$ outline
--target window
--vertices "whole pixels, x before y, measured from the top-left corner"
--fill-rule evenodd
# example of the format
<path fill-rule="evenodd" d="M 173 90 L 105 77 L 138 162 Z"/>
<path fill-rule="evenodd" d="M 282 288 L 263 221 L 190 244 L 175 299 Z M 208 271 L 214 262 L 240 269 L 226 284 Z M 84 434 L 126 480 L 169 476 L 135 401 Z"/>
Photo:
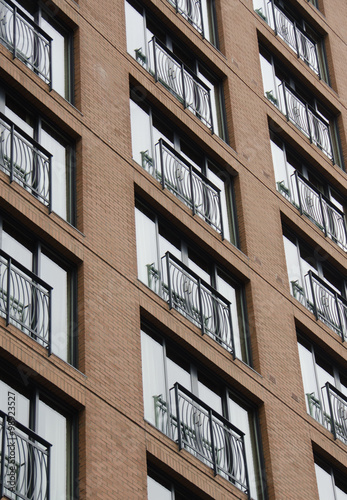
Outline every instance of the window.
<path fill-rule="evenodd" d="M 147 480 L 148 500 L 199 500 L 200 497 L 198 497 L 179 485 L 175 482 L 171 481 L 168 477 L 161 474 L 157 471 L 151 467 L 149 467 L 148 470 Z"/>
<path fill-rule="evenodd" d="M 347 488 L 346 477 L 339 471 L 333 468 L 318 457 L 315 457 L 315 469 L 318 489 L 319 495 L 319 500 L 347 500 Z"/>
<path fill-rule="evenodd" d="M 32 235 L 20 230 L 17 225 L 8 219 L 1 219 L 1 251 L 0 266 L 3 278 L 1 282 L 0 295 L 0 315 L 6 318 L 7 323 L 11 323 L 42 345 L 65 361 L 71 364 L 76 364 L 76 314 L 75 309 L 76 287 L 76 275 L 73 267 L 64 260 L 55 255 L 50 249 Z M 9 275 L 11 279 L 7 281 Z"/>
<path fill-rule="evenodd" d="M 266 50 L 260 47 L 260 61 L 263 80 L 264 93 L 268 100 L 280 110 L 293 125 L 297 128 L 334 163 L 343 168 L 343 164 L 340 151 L 340 146 L 336 121 L 335 117 L 322 105 L 316 99 L 308 90 L 292 79 L 286 68 L 282 68 Z"/>
<path fill-rule="evenodd" d="M 347 211 L 346 200 L 342 195 L 328 184 L 326 180 L 315 172 L 296 154 L 288 148 L 281 138 L 271 132 L 271 147 L 277 190 L 295 206 L 330 238 L 345 251 L 347 251 L 347 239 L 346 216 Z"/>
<path fill-rule="evenodd" d="M 297 12 L 291 10 L 289 5 L 282 0 L 278 0 L 273 2 L 268 2 L 265 0 L 253 0 L 255 10 L 261 18 L 267 22 L 275 32 L 298 56 L 301 60 L 305 62 L 310 69 L 326 82 L 329 83 L 328 73 L 323 39 L 314 31 L 306 21 L 297 15 Z"/>
<path fill-rule="evenodd" d="M 247 333 L 244 290 L 241 284 L 235 280 L 223 269 L 204 255 L 200 254 L 195 245 L 186 240 L 180 238 L 174 228 L 170 229 L 169 224 L 140 203 L 137 203 L 135 216 L 136 222 L 138 273 L 139 279 L 167 301 L 176 309 L 233 354 L 250 364 L 250 352 Z"/>
<path fill-rule="evenodd" d="M 236 220 L 232 178 L 226 171 L 221 169 L 210 160 L 204 152 L 195 147 L 191 140 L 178 132 L 174 126 L 146 102 L 138 103 L 131 99 L 130 104 L 133 158 L 186 205 L 196 214 L 202 218 L 225 238 L 238 247 Z"/>
<path fill-rule="evenodd" d="M 345 298 L 346 294 L 346 277 L 339 273 L 327 262 L 322 257 L 317 249 L 314 251 L 300 240 L 292 233 L 288 229 L 284 228 L 284 245 L 288 274 L 291 290 L 291 294 L 306 307 L 315 314 L 317 320 L 321 320 L 341 337 L 347 339 L 347 302 Z"/>
<path fill-rule="evenodd" d="M 45 8 L 43 3 L 39 1 L 30 2 L 26 0 L 9 2 L 1 0 L 0 41 L 7 47 L 21 60 L 36 73 L 56 91 L 69 101 L 73 101 L 72 54 L 72 34 L 58 21 L 57 16 L 51 16 L 49 9 Z M 14 42 L 13 24 L 15 18 L 16 36 L 16 42 Z"/>
<path fill-rule="evenodd" d="M 221 82 L 179 42 L 171 37 L 167 30 L 161 31 L 159 27 L 163 24 L 150 16 L 140 4 L 126 2 L 125 7 L 127 31 L 127 51 L 167 89 L 187 108 L 209 128 L 221 138 L 227 141 L 223 94 Z"/>
<path fill-rule="evenodd" d="M 17 96 L 13 96 L 0 88 L 0 168 L 48 207 L 73 225 L 75 221 L 74 198 L 75 171 L 74 166 L 74 148 L 72 143 L 47 122 L 34 110 L 28 110 L 17 103 L 23 101 Z M 13 151 L 11 147 L 12 139 L 14 143 Z"/>
<path fill-rule="evenodd" d="M 1 456 L 5 456 L 5 464 L 3 489 L 0 483 L 0 493 L 11 499 L 24 498 L 41 499 L 48 498 L 48 491 L 52 500 L 67 500 L 71 498 L 77 498 L 77 492 L 73 492 L 74 484 L 74 476 L 77 472 L 76 462 L 77 448 L 76 444 L 77 434 L 77 423 L 76 415 L 68 409 L 67 405 L 54 401 L 48 391 L 33 384 L 30 379 L 26 379 L 25 387 L 18 374 L 11 376 L 15 369 L 6 366 L 5 362 L 1 360 L 0 385 L 0 429 L 6 420 L 7 430 L 4 441 L 5 449 L 1 451 Z"/>
<path fill-rule="evenodd" d="M 214 45 L 218 47 L 218 41 L 216 25 L 215 5 L 213 0 L 200 0 L 196 1 L 190 0 L 186 1 L 178 0 L 168 0 L 170 4 L 174 6 L 177 12 L 179 12 L 201 35 Z"/>
<path fill-rule="evenodd" d="M 177 349 L 167 341 L 152 332 L 148 327 L 144 326 L 141 333 L 143 382 L 145 419 L 174 440 L 179 439 L 183 447 L 243 491 L 247 491 L 247 481 L 250 489 L 250 497 L 255 500 L 264 498 L 264 484 L 261 476 L 259 436 L 256 410 L 220 381 L 214 374 L 206 372 L 193 361 L 182 354 L 182 349 Z M 212 445 L 209 431 L 208 410 L 212 410 L 215 441 Z M 234 452 L 243 448 L 247 459 L 245 464 L 241 453 Z M 235 438 L 240 436 L 240 431 L 245 433 L 244 442 Z M 179 436 L 178 418 L 182 427 L 182 435 Z M 248 482 L 245 474 L 246 463 L 248 471 Z M 229 422 L 234 426 L 232 431 L 229 426 Z"/>
<path fill-rule="evenodd" d="M 304 339 L 300 337 L 298 343 L 300 362 L 306 400 L 306 405 L 308 413 L 316 420 L 334 434 L 335 438 L 338 438 L 347 444 L 347 378 L 343 371 L 339 369 L 334 361 L 330 360 L 325 353 Z"/>

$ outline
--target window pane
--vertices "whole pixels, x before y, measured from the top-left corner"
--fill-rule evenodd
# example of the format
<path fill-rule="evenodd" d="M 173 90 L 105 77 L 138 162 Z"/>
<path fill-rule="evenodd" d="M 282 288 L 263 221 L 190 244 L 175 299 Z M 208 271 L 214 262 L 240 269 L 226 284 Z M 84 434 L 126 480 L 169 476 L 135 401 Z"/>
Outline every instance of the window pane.
<path fill-rule="evenodd" d="M 153 156 L 152 151 L 150 131 L 150 121 L 147 108 L 141 107 L 131 100 L 130 103 L 131 125 L 132 145 L 132 151 L 134 160 L 141 165 L 152 174 L 151 168 L 152 166 L 152 160 Z"/>
<path fill-rule="evenodd" d="M 153 479 L 153 478 L 149 476 L 147 477 L 148 493 L 148 500 L 172 500 L 171 491 L 172 490 L 162 484 Z"/>
<path fill-rule="evenodd" d="M 264 93 L 268 98 L 273 97 L 273 99 L 277 99 L 277 93 L 274 82 L 274 76 L 272 64 L 260 53 L 260 61 L 262 76 L 263 81 Z"/>
<path fill-rule="evenodd" d="M 0 380 L 0 409 L 7 414 L 12 417 L 23 425 L 29 428 L 29 412 L 30 404 L 28 399 L 20 393 L 12 388 L 11 386 Z"/>
<path fill-rule="evenodd" d="M 125 1 L 126 32 L 127 48 L 128 53 L 136 59 L 141 63 L 145 63 L 145 60 L 141 60 L 140 55 L 141 53 L 144 57 L 146 54 L 146 49 L 144 35 L 144 20 L 142 14 L 131 5 Z"/>
<path fill-rule="evenodd" d="M 221 105 L 221 91 L 219 87 L 219 84 L 215 84 L 212 80 L 210 76 L 208 76 L 206 72 L 200 68 L 198 72 L 198 76 L 205 84 L 210 90 L 210 100 L 211 104 L 213 125 L 214 131 L 217 135 L 223 139 L 225 139 L 225 129 L 222 112 Z"/>
<path fill-rule="evenodd" d="M 159 264 L 157 255 L 156 236 L 156 229 L 154 220 L 148 216 L 136 207 L 135 211 L 136 233 L 137 258 L 138 272 L 138 278 L 144 283 L 158 293 L 159 287 L 159 282 L 158 284 L 159 277 L 158 273 L 159 269 Z"/>
<path fill-rule="evenodd" d="M 221 415 L 223 414 L 222 399 L 220 392 L 221 392 L 219 387 L 217 387 L 206 377 L 200 373 L 198 375 L 198 397 L 205 403 L 218 413 Z"/>
<path fill-rule="evenodd" d="M 50 486 L 50 496 L 51 500 L 62 500 L 66 499 L 67 485 L 67 422 L 65 417 L 40 400 L 38 411 L 38 431 L 41 437 L 42 437 L 52 444 L 51 451 L 51 463 Z"/>
<path fill-rule="evenodd" d="M 3 230 L 2 235 L 2 249 L 12 257 L 24 266 L 31 271 L 33 264 L 33 254 L 31 250 L 30 250 L 7 232 Z"/>
<path fill-rule="evenodd" d="M 203 23 L 204 33 L 204 37 L 213 44 L 215 45 L 217 40 L 216 39 L 215 26 L 214 17 L 213 4 L 212 0 L 201 0 L 201 4 Z"/>
<path fill-rule="evenodd" d="M 41 133 L 41 143 L 44 148 L 48 150 L 52 155 L 52 210 L 65 219 L 67 219 L 67 187 L 68 183 L 67 174 L 67 153 L 65 145 L 59 140 L 57 136 L 53 136 L 52 132 L 44 123 Z M 44 181 L 48 183 L 48 178 Z"/>
<path fill-rule="evenodd" d="M 143 331 L 141 331 L 142 372 L 143 382 L 144 411 L 145 419 L 164 432 L 166 432 L 166 408 L 159 403 L 166 403 L 166 396 L 165 377 L 163 355 L 163 346 Z"/>
<path fill-rule="evenodd" d="M 317 464 L 315 462 L 315 467 L 319 496 L 319 500 L 335 500 L 332 478 L 330 474 Z"/>
<path fill-rule="evenodd" d="M 298 343 L 299 356 L 305 395 L 305 400 L 308 413 L 310 413 L 309 403 L 308 401 L 307 394 L 312 394 L 318 399 L 320 399 L 319 389 L 317 386 L 314 365 L 313 357 L 311 351 L 305 347 L 300 343 Z"/>
<path fill-rule="evenodd" d="M 65 270 L 43 253 L 41 255 L 41 276 L 44 281 L 53 287 L 51 305 L 52 319 L 52 350 L 54 353 L 65 361 L 69 361 L 69 356 L 68 356 L 70 349 L 68 331 L 68 314 L 69 310 L 68 297 L 68 272 Z"/>
<path fill-rule="evenodd" d="M 273 163 L 275 174 L 275 179 L 277 184 L 277 188 L 279 188 L 278 184 L 282 184 L 286 187 L 290 189 L 289 179 L 288 179 L 284 152 L 282 148 L 282 144 L 279 141 L 271 140 L 271 147 Z"/>
<path fill-rule="evenodd" d="M 296 244 L 294 243 L 285 236 L 283 236 L 284 244 L 286 261 L 289 280 L 290 284 L 294 282 L 298 282 L 299 286 L 303 287 L 303 284 L 300 272 L 300 268 L 298 252 Z M 292 284 L 291 286 L 291 293 L 293 293 Z"/>
<path fill-rule="evenodd" d="M 52 39 L 52 88 L 65 98 L 68 98 L 67 91 L 68 87 L 67 82 L 67 41 L 62 33 L 56 28 L 46 19 L 42 16 L 41 23 L 42 28 Z"/>

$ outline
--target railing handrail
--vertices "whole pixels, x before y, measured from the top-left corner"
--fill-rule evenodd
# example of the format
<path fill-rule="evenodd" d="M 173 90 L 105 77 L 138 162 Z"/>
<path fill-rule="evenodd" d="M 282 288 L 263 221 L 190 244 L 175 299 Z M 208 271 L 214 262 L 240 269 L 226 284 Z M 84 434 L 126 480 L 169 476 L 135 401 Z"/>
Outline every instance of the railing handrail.
<path fill-rule="evenodd" d="M 346 407 L 347 405 L 347 396 L 345 396 L 342 392 L 329 382 L 327 381 L 325 385 L 325 387 L 333 392 L 346 403 Z"/>
<path fill-rule="evenodd" d="M 15 259 L 13 258 L 7 253 L 1 249 L 0 250 L 0 256 L 4 257 L 7 261 L 11 261 L 11 262 L 14 266 L 25 274 L 36 283 L 40 285 L 48 291 L 48 292 L 53 290 L 53 287 L 47 283 L 33 272 L 28 269 Z"/>
<path fill-rule="evenodd" d="M 330 293 L 336 297 L 347 307 L 347 299 L 346 299 L 338 292 L 331 286 L 319 276 L 311 270 L 310 269 L 306 275 L 307 277 L 308 275 L 310 280 L 314 279 L 322 286 L 327 289 Z"/>
<path fill-rule="evenodd" d="M 239 429 L 227 419 L 212 408 L 203 401 L 198 397 L 188 390 L 178 382 L 175 382 L 174 387 L 173 385 L 172 389 L 176 388 L 183 393 L 208 412 L 209 412 L 219 420 L 227 427 L 228 427 L 241 437 L 245 437 L 245 433 Z"/>
<path fill-rule="evenodd" d="M 214 185 L 210 179 L 209 179 L 201 172 L 195 167 L 185 158 L 170 145 L 164 140 L 160 138 L 157 144 L 160 143 L 167 149 L 176 157 L 190 169 L 191 168 L 194 174 L 201 178 L 202 179 L 204 183 L 208 184 L 211 188 L 219 193 L 221 192 L 221 189 Z"/>
<path fill-rule="evenodd" d="M 6 419 L 8 423 L 9 423 L 18 429 L 26 434 L 31 438 L 38 442 L 45 447 L 50 449 L 53 445 L 50 443 L 35 432 L 19 422 L 14 418 L 10 416 L 1 410 L 0 411 L 0 418 Z"/>
<path fill-rule="evenodd" d="M 10 0 L 0 0 L 0 3 L 3 3 L 9 5 L 12 9 L 17 11 L 24 20 L 29 24 L 39 33 L 50 43 L 53 41 L 53 38 L 48 34 L 37 24 L 35 20 L 31 19 L 24 11 Z"/>
<path fill-rule="evenodd" d="M 300 179 L 305 184 L 319 196 L 335 211 L 343 218 L 345 218 L 345 215 L 343 211 L 342 211 L 331 202 L 327 196 L 316 188 L 309 180 L 304 177 L 302 173 L 296 170 L 295 171 L 292 175 L 296 176 L 297 175 Z"/>
<path fill-rule="evenodd" d="M 230 307 L 231 302 L 221 294 L 212 286 L 201 278 L 198 274 L 193 271 L 185 264 L 183 262 L 168 251 L 167 251 L 162 258 L 162 259 L 168 256 L 170 260 L 180 266 L 187 274 L 191 276 L 204 287 L 215 296 L 223 302 L 224 302 L 226 306 Z"/>
<path fill-rule="evenodd" d="M 52 158 L 54 156 L 49 152 L 40 144 L 11 120 L 4 114 L 0 111 L 0 119 L 4 121 L 6 123 L 18 133 L 27 141 L 32 144 L 33 147 L 48 157 L 48 159 Z"/>
<path fill-rule="evenodd" d="M 169 48 L 154 35 L 151 39 L 149 43 L 154 40 L 154 44 L 159 45 L 160 48 L 176 61 L 176 63 L 180 65 L 183 69 L 185 71 L 200 85 L 210 94 L 210 89 L 191 69 L 172 52 Z"/>

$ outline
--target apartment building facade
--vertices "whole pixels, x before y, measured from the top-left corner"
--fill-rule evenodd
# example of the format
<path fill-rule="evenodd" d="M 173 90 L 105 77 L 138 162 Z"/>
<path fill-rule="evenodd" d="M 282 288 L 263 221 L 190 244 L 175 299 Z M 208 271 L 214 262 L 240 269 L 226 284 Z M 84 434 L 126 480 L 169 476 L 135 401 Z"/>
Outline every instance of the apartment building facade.
<path fill-rule="evenodd" d="M 99 4 L 85 0 L 0 0 L 0 498 L 29 500 L 151 499 L 347 500 L 347 225 L 346 133 L 347 107 L 346 33 L 347 5 L 344 0 L 120 0 Z"/>

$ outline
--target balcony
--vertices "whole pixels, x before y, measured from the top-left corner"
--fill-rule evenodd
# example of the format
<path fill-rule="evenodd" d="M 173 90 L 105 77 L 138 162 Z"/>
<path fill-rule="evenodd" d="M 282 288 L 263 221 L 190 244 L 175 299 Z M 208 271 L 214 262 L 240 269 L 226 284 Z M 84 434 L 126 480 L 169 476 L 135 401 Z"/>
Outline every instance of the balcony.
<path fill-rule="evenodd" d="M 170 396 L 168 404 L 159 396 L 154 397 L 156 427 L 177 442 L 180 450 L 185 449 L 214 470 L 215 475 L 219 474 L 233 484 L 250 497 L 244 438 L 244 433 L 234 426 L 226 419 L 220 415 L 189 391 L 176 382 L 170 390 Z"/>
<path fill-rule="evenodd" d="M 47 34 L 29 17 L 14 4 L 9 0 L 0 0 L 0 42 L 12 52 L 14 58 L 18 58 L 52 88 L 52 38 Z"/>
<path fill-rule="evenodd" d="M 1 411 L 0 413 L 0 498 L 4 496 L 10 499 L 33 500 L 49 500 L 50 468 L 50 457 L 51 445 L 37 434 L 18 422 L 12 417 Z"/>
<path fill-rule="evenodd" d="M 212 338 L 235 356 L 234 340 L 233 335 L 230 302 L 221 295 L 211 286 L 203 280 L 178 259 L 168 252 L 162 258 L 162 270 L 161 274 L 155 269 L 153 264 L 147 265 L 148 283 L 149 287 L 164 298 L 168 302 L 170 309 L 174 308 L 193 323 L 201 329 L 202 334 L 207 334 Z"/>
<path fill-rule="evenodd" d="M 278 98 L 270 91 L 266 92 L 266 97 L 286 116 L 287 120 L 297 127 L 305 136 L 309 138 L 311 143 L 315 144 L 333 163 L 335 162 L 333 152 L 330 127 L 329 123 L 322 118 L 317 112 L 301 99 L 297 93 L 293 89 L 289 89 L 284 80 L 278 87 Z"/>
<path fill-rule="evenodd" d="M 271 27 L 275 32 L 297 55 L 300 59 L 306 63 L 311 70 L 321 78 L 321 71 L 317 47 L 317 43 L 308 36 L 302 29 L 298 27 L 296 22 L 290 19 L 284 11 L 271 0 L 266 3 L 266 11 L 264 14 L 261 8 L 256 10 L 256 11 Z"/>
<path fill-rule="evenodd" d="M 222 209 L 221 205 L 220 190 L 168 144 L 164 141 L 161 138 L 155 147 L 156 153 L 156 162 L 148 155 L 148 151 L 141 152 L 141 156 L 142 166 L 155 178 L 162 184 L 163 189 L 166 188 L 191 209 L 194 215 L 196 214 L 203 219 L 223 237 Z"/>
<path fill-rule="evenodd" d="M 7 254 L 0 249 L 0 316 L 6 319 L 6 325 L 12 324 L 35 340 L 41 345 L 48 349 L 49 354 L 51 354 L 52 343 L 51 338 L 51 296 L 52 288 L 41 279 Z"/>
<path fill-rule="evenodd" d="M 328 382 L 322 388 L 322 398 L 323 403 L 312 393 L 307 394 L 310 415 L 327 429 L 334 435 L 334 439 L 339 439 L 347 445 L 347 397 Z M 324 405 L 324 401 L 328 402 Z M 327 405 L 327 409 L 323 407 Z"/>
<path fill-rule="evenodd" d="M 177 12 L 183 16 L 204 38 L 203 14 L 202 9 L 201 0 L 168 0 L 171 5 L 175 8 Z"/>
<path fill-rule="evenodd" d="M 188 109 L 213 132 L 213 123 L 210 90 L 208 86 L 202 81 L 187 67 L 163 44 L 154 36 L 153 36 L 148 45 L 149 49 L 149 60 L 147 61 L 145 56 L 139 48 L 136 52 L 136 59 L 141 64 L 154 76 L 156 82 L 158 81 L 165 87 Z"/>
<path fill-rule="evenodd" d="M 321 278 L 310 270 L 305 276 L 305 283 L 306 293 L 296 280 L 291 282 L 293 296 L 298 300 L 306 307 L 313 312 L 317 320 L 321 320 L 325 324 L 341 337 L 342 341 L 347 340 L 347 300 Z"/>
<path fill-rule="evenodd" d="M 27 134 L 18 127 L 2 113 L 0 113 L 0 169 L 9 175 L 11 183 L 14 180 L 51 210 L 52 196 L 52 170 L 51 165 L 52 159 L 52 155 L 48 152 Z"/>
<path fill-rule="evenodd" d="M 307 217 L 328 237 L 346 252 L 347 250 L 347 227 L 344 213 L 334 206 L 332 202 L 318 190 L 296 170 L 291 177 L 292 191 L 285 186 L 283 182 L 277 182 L 278 191 L 282 193 L 291 203 L 299 209 L 301 214 L 303 214 Z"/>

